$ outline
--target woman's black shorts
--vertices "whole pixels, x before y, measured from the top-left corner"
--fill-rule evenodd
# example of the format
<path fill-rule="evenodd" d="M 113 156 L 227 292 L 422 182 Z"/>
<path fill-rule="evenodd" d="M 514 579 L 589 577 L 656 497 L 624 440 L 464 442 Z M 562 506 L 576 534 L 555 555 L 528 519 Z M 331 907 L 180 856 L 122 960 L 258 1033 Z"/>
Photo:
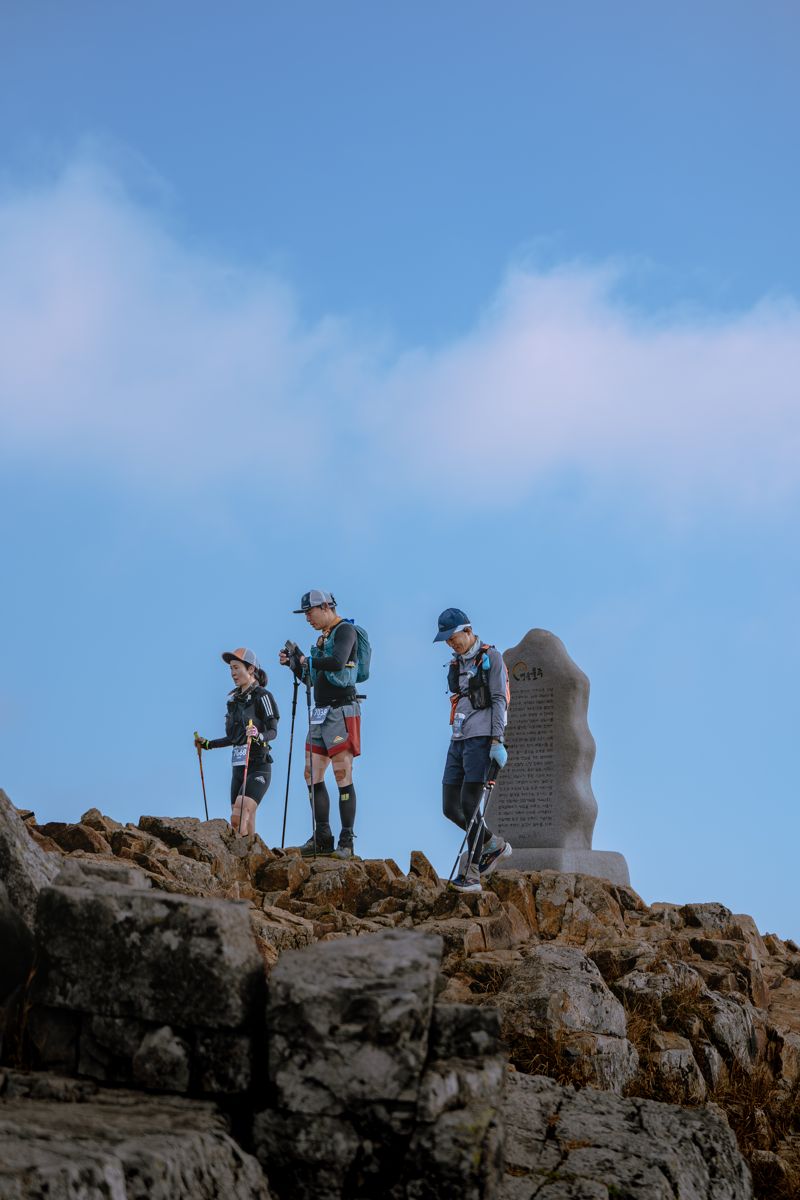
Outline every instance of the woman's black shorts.
<path fill-rule="evenodd" d="M 246 796 L 254 800 L 257 806 L 260 803 L 270 784 L 271 776 L 271 766 L 268 762 L 262 765 L 251 765 L 248 771 L 246 789 Z M 231 806 L 233 806 L 241 793 L 244 774 L 244 766 L 236 766 L 232 769 L 231 792 Z"/>

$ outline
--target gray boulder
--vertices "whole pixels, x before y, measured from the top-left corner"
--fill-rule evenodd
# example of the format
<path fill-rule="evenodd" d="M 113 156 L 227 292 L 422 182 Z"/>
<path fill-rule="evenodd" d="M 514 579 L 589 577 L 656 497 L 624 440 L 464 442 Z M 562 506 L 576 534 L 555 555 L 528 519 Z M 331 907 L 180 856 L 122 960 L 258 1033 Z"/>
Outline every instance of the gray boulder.
<path fill-rule="evenodd" d="M 246 904 L 167 894 L 159 891 L 111 885 L 101 888 L 94 886 L 51 886 L 41 891 L 37 921 L 37 940 L 44 956 L 35 999 L 44 1006 L 112 1017 L 123 1017 L 172 1025 L 235 1029 L 249 1020 L 263 980 L 261 960 L 251 932 Z"/>
<path fill-rule="evenodd" d="M 650 1033 L 647 1053 L 644 1057 L 644 1067 L 652 1072 L 666 1096 L 677 1101 L 696 1103 L 703 1101 L 706 1096 L 706 1083 L 689 1040 L 674 1032 L 658 1030 Z"/>
<path fill-rule="evenodd" d="M 682 906 L 679 911 L 687 927 L 701 929 L 715 937 L 728 937 L 734 918 L 730 909 L 718 902 L 688 903 Z"/>
<path fill-rule="evenodd" d="M 44 887 L 39 898 L 37 936 L 41 963 L 32 993 L 34 1003 L 26 1026 L 36 1065 L 111 1083 L 182 1093 L 242 1094 L 251 1087 L 254 1048 L 263 1020 L 264 974 L 245 904 L 169 894 L 154 889 L 137 887 L 139 871 L 125 866 L 84 874 L 84 864 L 71 864 L 62 874 L 69 884 Z"/>
<path fill-rule="evenodd" d="M 753 1071 L 757 1058 L 757 1044 L 752 1005 L 745 1001 L 711 990 L 707 993 L 704 1020 L 710 1038 L 728 1064 L 734 1063 L 746 1073 Z"/>
<path fill-rule="evenodd" d="M 603 1200 L 749 1200 L 753 1195 L 750 1175 L 731 1130 L 720 1113 L 712 1108 L 684 1108 L 636 1098 L 626 1099 L 588 1088 L 578 1091 L 560 1086 L 547 1078 L 511 1074 L 503 1108 L 505 1128 L 505 1174 L 500 1193 L 501 1200 Z"/>
<path fill-rule="evenodd" d="M 220 1200 L 269 1200 L 269 1191 L 259 1163 L 231 1138 L 226 1120 L 212 1104 L 154 1097 L 117 1090 L 109 1091 L 47 1075 L 21 1076 L 12 1073 L 0 1103 L 0 1200 L 26 1200 L 46 1196 L 50 1200 Z"/>
<path fill-rule="evenodd" d="M 416 1126 L 408 1149 L 405 1185 L 407 1200 L 432 1200 L 451 1195 L 470 1200 L 492 1195 L 502 1162 L 502 1125 L 499 1115 L 507 1072 L 505 1055 L 499 1053 L 500 1020 L 498 1011 L 471 1005 L 436 1005 L 429 1043 L 430 1056 L 420 1082 Z"/>
<path fill-rule="evenodd" d="M 706 988 L 703 979 L 693 967 L 681 962 L 664 962 L 656 971 L 634 970 L 619 978 L 611 984 L 611 989 L 628 1008 L 658 1020 L 666 1020 L 679 1009 L 682 1001 L 688 1001 L 692 1009 L 698 1009 L 700 999 L 706 995 Z"/>
<path fill-rule="evenodd" d="M 248 862 L 254 854 L 260 859 L 272 859 L 272 853 L 257 835 L 252 838 L 241 838 L 227 821 L 219 818 L 204 822 L 194 817 L 175 817 L 141 816 L 138 829 L 156 838 L 164 845 L 178 851 L 179 855 L 207 865 L 216 880 L 228 884 L 247 881 L 249 877 Z"/>
<path fill-rule="evenodd" d="M 403 930 L 323 943 L 305 950 L 285 951 L 270 975 L 267 1011 L 270 1077 L 275 1086 L 278 1105 L 296 1113 L 338 1115 L 360 1103 L 414 1103 L 427 1051 L 427 1039 L 441 954 L 440 938 Z"/>
<path fill-rule="evenodd" d="M 32 932 L 34 928 L 37 899 L 41 888 L 50 883 L 58 871 L 60 860 L 44 852 L 32 839 L 24 823 L 5 792 L 0 788 L 0 878 L 6 887 L 10 903 Z"/>
<path fill-rule="evenodd" d="M 628 1039 L 590 1033 L 575 1033 L 564 1037 L 559 1044 L 564 1061 L 571 1069 L 572 1076 L 600 1089 L 621 1093 L 635 1076 L 639 1067 L 639 1053 Z"/>
<path fill-rule="evenodd" d="M 509 974 L 497 999 L 498 1006 L 520 1031 L 532 1034 L 543 1033 L 553 1036 L 566 1032 L 587 1032 L 620 1038 L 626 1035 L 626 1019 L 623 1007 L 606 985 L 596 965 L 580 949 L 552 943 L 545 943 L 531 948 L 525 958 Z"/>
<path fill-rule="evenodd" d="M 186 1042 L 174 1033 L 170 1026 L 162 1026 L 145 1033 L 132 1058 L 134 1080 L 141 1086 L 178 1092 L 185 1092 L 189 1086 L 191 1064 L 190 1059 L 191 1051 Z"/>
<path fill-rule="evenodd" d="M 75 886 L 127 886 L 143 889 L 151 888 L 151 881 L 143 870 L 123 861 L 98 858 L 77 858 L 71 857 L 63 859 L 58 872 L 53 881 L 56 885 Z"/>
<path fill-rule="evenodd" d="M 382 932 L 283 953 L 270 977 L 267 1022 L 270 1092 L 275 1105 L 255 1115 L 253 1142 L 276 1195 L 286 1200 L 348 1200 L 352 1197 L 385 1197 L 389 1200 L 433 1200 L 452 1195 L 462 1200 L 485 1200 L 493 1194 L 499 1173 L 501 1137 L 499 1109 L 506 1067 L 498 1045 L 499 1017 L 487 1007 L 433 1005 L 443 945 L 437 936 L 407 930 Z"/>
<path fill-rule="evenodd" d="M 511 972 L 494 1000 L 503 1016 L 506 1038 L 513 1052 L 516 1039 L 544 1039 L 581 1078 L 601 1088 L 621 1092 L 636 1073 L 639 1055 L 626 1037 L 626 1019 L 623 1007 L 606 985 L 595 963 L 579 949 L 554 943 L 544 943 L 531 948 L 524 959 Z"/>

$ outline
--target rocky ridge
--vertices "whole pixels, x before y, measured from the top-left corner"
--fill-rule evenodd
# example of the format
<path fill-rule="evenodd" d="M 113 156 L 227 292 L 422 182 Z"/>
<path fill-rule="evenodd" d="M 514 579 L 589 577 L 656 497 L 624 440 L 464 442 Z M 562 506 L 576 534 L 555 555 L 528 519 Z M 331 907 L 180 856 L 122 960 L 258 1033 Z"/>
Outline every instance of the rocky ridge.
<path fill-rule="evenodd" d="M 407 873 L 391 860 L 308 860 L 235 835 L 225 821 L 147 817 L 124 827 L 92 809 L 76 824 L 37 825 L 33 813 L 16 813 L 1 792 L 0 868 L 8 892 L 0 897 L 0 932 L 9 969 L 3 1050 L 6 1073 L 0 1118 L 16 1129 L 11 1113 L 34 1103 L 28 1127 L 43 1129 L 60 1089 L 88 1109 L 110 1103 L 108 1088 L 132 1113 L 142 1089 L 164 1094 L 164 1104 L 207 1105 L 209 1137 L 226 1174 L 224 1186 L 210 1174 L 183 1194 L 168 1173 L 171 1195 L 457 1196 L 560 1197 L 750 1196 L 749 1161 L 758 1197 L 797 1196 L 800 1056 L 800 950 L 717 904 L 645 905 L 633 890 L 577 874 L 497 872 L 482 895 L 461 895 L 446 888 L 422 853 L 413 852 Z M 86 1194 L 135 1195 L 113 1138 L 93 1150 L 124 1190 Z M 0 1172 L 0 1197 L 38 1193 L 6 1190 Z"/>

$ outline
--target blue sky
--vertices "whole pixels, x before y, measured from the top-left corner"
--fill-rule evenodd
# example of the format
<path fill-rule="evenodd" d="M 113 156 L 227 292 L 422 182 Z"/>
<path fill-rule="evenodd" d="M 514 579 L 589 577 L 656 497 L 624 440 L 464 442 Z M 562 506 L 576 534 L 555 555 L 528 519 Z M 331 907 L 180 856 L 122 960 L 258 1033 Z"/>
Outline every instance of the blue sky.
<path fill-rule="evenodd" d="M 218 652 L 244 642 L 258 649 L 284 711 L 273 787 L 258 816 L 266 840 L 279 838 L 289 732 L 290 680 L 275 664 L 278 645 L 304 631 L 291 609 L 308 586 L 330 587 L 371 634 L 375 652 L 358 774 L 360 852 L 404 859 L 417 846 L 446 870 L 459 841 L 440 814 L 439 783 L 448 734 L 442 651 L 431 646 L 438 611 L 452 603 L 468 609 L 481 636 L 505 648 L 536 625 L 556 632 L 593 682 L 589 721 L 599 746 L 593 782 L 600 808 L 594 846 L 626 854 L 634 885 L 647 900 L 720 900 L 785 936 L 800 934 L 797 893 L 798 547 L 800 423 L 797 8 L 786 3 L 647 6 L 635 4 L 229 4 L 7 3 L 0 19 L 0 426 L 2 673 L 0 680 L 0 786 L 43 819 L 73 819 L 93 804 L 126 821 L 146 812 L 202 812 L 191 731 L 220 732 L 228 679 Z M 213 812 L 227 814 L 228 763 L 223 752 L 206 760 Z M 290 798 L 290 837 L 307 836 L 306 798 L 297 773 Z"/>

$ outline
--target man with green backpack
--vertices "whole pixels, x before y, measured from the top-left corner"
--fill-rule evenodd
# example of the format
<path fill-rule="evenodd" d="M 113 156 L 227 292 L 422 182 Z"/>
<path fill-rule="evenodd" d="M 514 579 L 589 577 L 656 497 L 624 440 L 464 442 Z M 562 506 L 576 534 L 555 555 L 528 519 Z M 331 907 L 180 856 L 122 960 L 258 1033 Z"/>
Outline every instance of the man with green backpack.
<path fill-rule="evenodd" d="M 371 650 L 366 631 L 337 614 L 335 597 L 330 592 L 314 589 L 303 594 L 297 614 L 302 614 L 319 635 L 308 656 L 281 651 L 280 662 L 289 666 L 297 677 L 312 683 L 314 704 L 310 712 L 309 735 L 306 745 L 306 781 L 313 790 L 314 836 L 301 848 L 304 855 L 331 854 L 341 859 L 353 856 L 356 797 L 352 776 L 354 759 L 361 754 L 360 709 L 356 685 L 369 677 Z M 336 851 L 329 821 L 330 801 L 325 781 L 328 764 L 332 764 L 339 792 L 341 830 Z"/>

